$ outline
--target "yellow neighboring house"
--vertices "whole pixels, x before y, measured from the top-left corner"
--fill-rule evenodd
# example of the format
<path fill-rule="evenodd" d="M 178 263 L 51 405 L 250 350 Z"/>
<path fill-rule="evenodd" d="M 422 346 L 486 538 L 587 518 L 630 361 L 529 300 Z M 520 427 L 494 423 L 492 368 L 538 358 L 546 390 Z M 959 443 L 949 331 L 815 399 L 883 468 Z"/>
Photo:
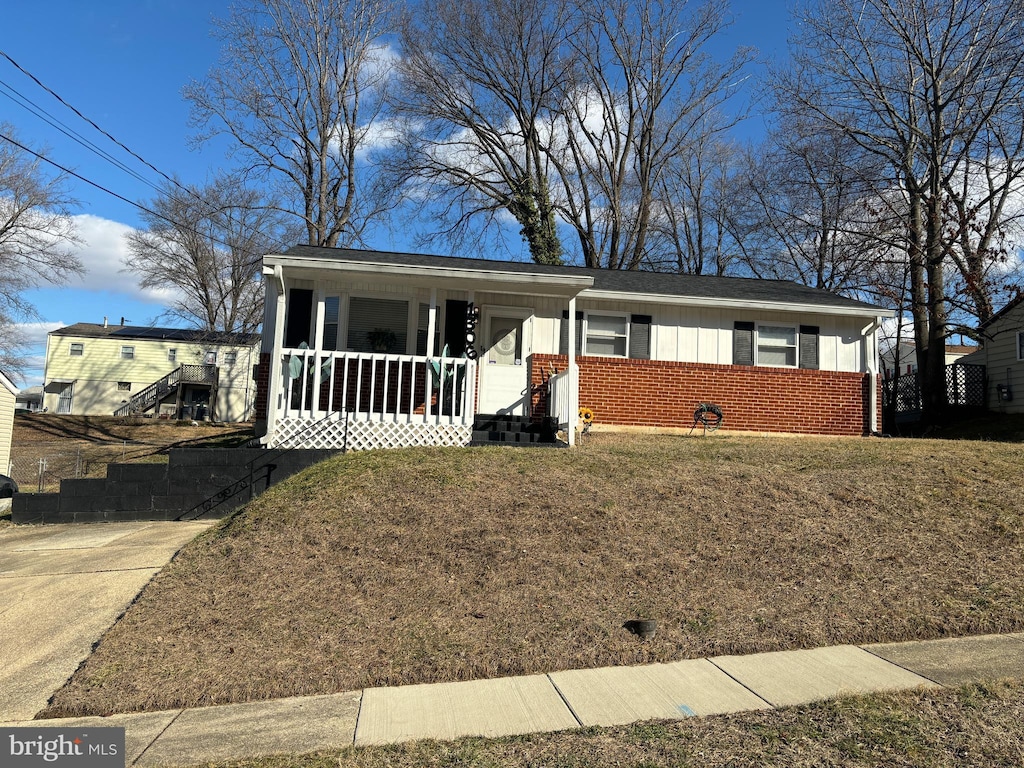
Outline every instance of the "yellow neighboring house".
<path fill-rule="evenodd" d="M 259 334 L 221 333 L 183 329 L 80 323 L 52 331 L 48 336 L 44 376 L 43 408 L 50 413 L 84 415 L 157 415 L 164 418 L 186 418 L 234 422 L 251 419 L 256 387 L 253 372 L 258 360 L 260 338 Z"/>
<path fill-rule="evenodd" d="M 18 391 L 7 376 L 0 372 L 0 474 L 9 475 L 15 401 Z"/>

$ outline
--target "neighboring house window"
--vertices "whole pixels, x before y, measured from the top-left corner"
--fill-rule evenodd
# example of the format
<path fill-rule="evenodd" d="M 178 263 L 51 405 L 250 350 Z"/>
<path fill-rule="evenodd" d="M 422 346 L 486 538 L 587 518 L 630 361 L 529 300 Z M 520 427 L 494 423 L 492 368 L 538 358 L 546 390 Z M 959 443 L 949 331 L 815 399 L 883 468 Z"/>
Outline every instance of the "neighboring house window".
<path fill-rule="evenodd" d="M 176 362 L 176 354 L 177 350 L 174 348 L 170 348 L 172 349 L 168 349 L 167 358 L 168 362 Z"/>
<path fill-rule="evenodd" d="M 204 358 L 204 364 L 209 365 L 217 365 L 217 351 L 206 351 Z"/>
<path fill-rule="evenodd" d="M 231 366 L 235 364 L 237 360 L 237 351 L 227 351 L 225 354 L 225 360 L 224 358 L 225 365 Z"/>
<path fill-rule="evenodd" d="M 348 331 L 348 349 L 360 352 L 381 352 L 403 354 L 407 351 L 409 312 L 409 302 L 405 300 L 383 299 L 360 297 L 352 297 L 349 302 Z"/>
<path fill-rule="evenodd" d="M 134 346 L 122 346 L 120 351 L 120 355 L 121 359 L 130 360 L 134 360 Z"/>
<path fill-rule="evenodd" d="M 626 315 L 599 314 L 587 312 L 585 316 L 585 337 L 584 354 L 590 355 L 627 357 L 629 323 Z"/>
<path fill-rule="evenodd" d="M 117 387 L 118 391 L 131 391 L 131 382 L 118 382 Z"/>
<path fill-rule="evenodd" d="M 1017 333 L 1017 360 L 1024 360 L 1024 331 Z"/>
<path fill-rule="evenodd" d="M 69 352 L 69 356 L 82 356 L 84 351 L 84 343 L 70 343 Z"/>

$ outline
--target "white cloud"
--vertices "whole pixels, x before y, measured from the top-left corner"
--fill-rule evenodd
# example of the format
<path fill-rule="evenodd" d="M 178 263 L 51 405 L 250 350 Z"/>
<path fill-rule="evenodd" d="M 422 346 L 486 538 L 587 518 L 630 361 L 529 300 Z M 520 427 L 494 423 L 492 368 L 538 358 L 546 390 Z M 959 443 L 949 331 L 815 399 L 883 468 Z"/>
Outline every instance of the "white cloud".
<path fill-rule="evenodd" d="M 124 237 L 134 229 L 122 223 L 88 214 L 81 214 L 73 217 L 82 244 L 74 248 L 85 269 L 85 275 L 70 280 L 66 286 L 91 291 L 102 291 L 125 294 L 136 300 L 164 306 L 177 294 L 174 289 L 139 289 L 138 277 L 123 270 L 125 263 L 131 256 Z"/>

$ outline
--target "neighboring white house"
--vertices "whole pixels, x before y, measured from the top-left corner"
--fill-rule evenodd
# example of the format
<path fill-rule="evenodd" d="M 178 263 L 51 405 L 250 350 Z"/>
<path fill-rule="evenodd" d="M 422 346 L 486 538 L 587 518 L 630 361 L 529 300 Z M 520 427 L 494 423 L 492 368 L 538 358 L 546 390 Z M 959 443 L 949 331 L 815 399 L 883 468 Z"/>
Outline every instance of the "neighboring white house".
<path fill-rule="evenodd" d="M 1024 413 L 1024 294 L 1020 294 L 979 328 L 985 339 L 982 348 L 961 362 L 985 365 L 986 369 L 988 409 L 992 411 L 1010 413 Z"/>
<path fill-rule="evenodd" d="M 43 388 L 41 385 L 21 389 L 17 396 L 15 406 L 17 411 L 37 412 L 42 410 Z"/>
<path fill-rule="evenodd" d="M 901 376 L 915 373 L 918 369 L 916 349 L 916 344 L 912 341 L 902 341 L 897 345 L 892 345 L 882 350 L 880 358 L 885 379 L 891 379 L 895 377 L 897 370 Z M 946 344 L 945 349 L 945 365 L 953 364 L 962 358 L 978 351 L 980 347 L 972 345 L 958 345 Z"/>
<path fill-rule="evenodd" d="M 319 447 L 378 447 L 433 444 L 464 445 L 471 441 L 474 421 L 496 414 L 537 420 L 554 416 L 562 427 L 574 426 L 580 406 L 592 410 L 598 427 L 684 430 L 692 426 L 695 406 L 712 401 L 725 410 L 724 428 L 747 431 L 863 435 L 879 428 L 878 329 L 888 310 L 792 282 L 583 268 L 425 255 L 300 246 L 263 258 L 267 292 L 256 428 L 266 444 Z"/>
<path fill-rule="evenodd" d="M 11 381 L 4 373 L 0 371 L 0 474 L 9 475 L 11 455 L 15 400 L 17 395 L 17 390 Z"/>
<path fill-rule="evenodd" d="M 52 331 L 47 338 L 43 402 L 44 409 L 51 413 L 85 415 L 121 415 L 150 414 L 178 418 L 202 418 L 233 422 L 251 419 L 255 392 L 254 368 L 258 354 L 260 335 L 210 332 L 183 329 L 80 323 Z"/>

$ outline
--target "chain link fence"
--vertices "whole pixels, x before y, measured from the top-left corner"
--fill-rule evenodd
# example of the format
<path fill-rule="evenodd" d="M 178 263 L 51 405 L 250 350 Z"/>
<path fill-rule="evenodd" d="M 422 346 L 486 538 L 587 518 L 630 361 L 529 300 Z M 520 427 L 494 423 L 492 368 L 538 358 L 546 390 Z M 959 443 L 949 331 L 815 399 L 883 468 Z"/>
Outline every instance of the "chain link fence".
<path fill-rule="evenodd" d="M 74 478 L 105 478 L 107 465 L 114 462 L 137 460 L 144 455 L 153 453 L 153 445 L 128 441 L 99 444 L 71 440 L 36 444 L 23 448 L 15 446 L 8 473 L 18 484 L 21 492 L 59 492 L 60 480 Z"/>

